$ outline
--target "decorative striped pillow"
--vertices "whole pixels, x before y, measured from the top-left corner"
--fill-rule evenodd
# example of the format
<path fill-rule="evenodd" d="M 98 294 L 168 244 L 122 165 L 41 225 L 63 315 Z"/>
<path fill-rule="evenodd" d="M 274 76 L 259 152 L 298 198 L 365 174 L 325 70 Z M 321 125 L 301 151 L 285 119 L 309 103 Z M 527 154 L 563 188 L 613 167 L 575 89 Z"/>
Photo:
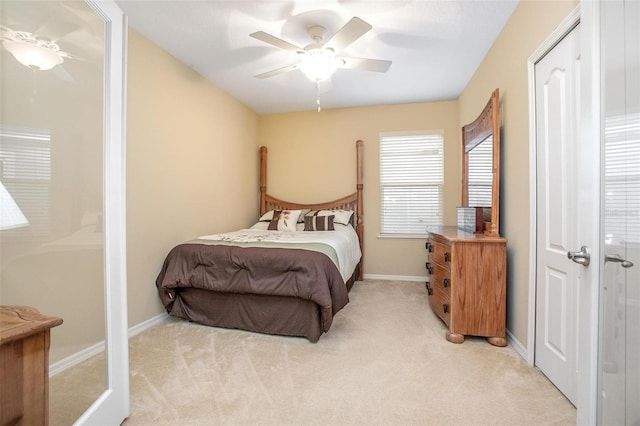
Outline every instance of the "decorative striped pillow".
<path fill-rule="evenodd" d="M 351 210 L 335 209 L 330 210 L 321 210 L 315 214 L 319 216 L 323 216 L 334 215 L 335 217 L 334 222 L 340 224 L 349 225 L 352 216 L 354 212 Z"/>
<path fill-rule="evenodd" d="M 304 216 L 304 231 L 331 231 L 335 230 L 334 225 L 334 215 L 329 215 L 325 216 Z"/>

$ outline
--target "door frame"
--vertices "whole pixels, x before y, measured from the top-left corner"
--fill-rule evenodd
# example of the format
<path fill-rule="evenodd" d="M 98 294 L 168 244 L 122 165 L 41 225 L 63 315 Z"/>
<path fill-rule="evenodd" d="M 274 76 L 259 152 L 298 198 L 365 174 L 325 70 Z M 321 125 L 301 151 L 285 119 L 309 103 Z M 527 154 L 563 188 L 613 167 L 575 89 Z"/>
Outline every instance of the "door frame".
<path fill-rule="evenodd" d="M 129 378 L 127 316 L 126 246 L 126 218 L 125 155 L 126 127 L 125 123 L 126 111 L 126 68 L 127 18 L 113 0 L 84 0 L 104 22 L 105 28 L 104 68 L 103 155 L 104 230 L 105 234 L 104 257 L 105 343 L 106 379 L 105 390 L 77 420 L 74 424 L 121 424 L 124 419 L 129 416 Z"/>
<path fill-rule="evenodd" d="M 578 219 L 578 240 L 591 248 L 591 264 L 589 268 L 584 268 L 578 302 L 577 397 L 577 424 L 597 424 L 597 395 L 599 300 L 599 288 L 601 269 L 601 208 L 600 193 L 594 200 L 592 189 L 601 187 L 600 136 L 600 62 L 599 48 L 600 42 L 599 9 L 597 1 L 582 0 L 580 4 L 566 17 L 528 59 L 529 123 L 529 186 L 530 202 L 529 221 L 530 225 L 528 331 L 526 357 L 527 363 L 533 367 L 535 359 L 535 336 L 537 244 L 537 179 L 535 99 L 535 64 L 577 25 L 581 24 L 581 57 L 579 114 L 581 119 L 579 134 L 580 145 L 578 179 L 580 183 L 578 198 L 578 211 L 582 212 Z"/>
<path fill-rule="evenodd" d="M 578 390 L 577 424 L 597 424 L 598 416 L 598 372 L 600 309 L 600 289 L 603 271 L 603 243 L 601 235 L 603 218 L 602 187 L 602 138 L 601 113 L 602 109 L 601 94 L 600 23 L 601 17 L 599 0 L 581 0 L 581 25 L 582 29 L 581 54 L 581 124 L 580 133 L 582 149 L 579 154 L 579 180 L 582 186 L 579 191 L 578 210 L 584 212 L 579 218 L 579 230 L 589 229 L 583 234 L 577 234 L 582 243 L 591 247 L 591 266 L 584 269 L 584 285 L 579 295 L 578 372 L 577 382 Z M 593 188 L 598 188 L 597 196 L 593 197 Z"/>

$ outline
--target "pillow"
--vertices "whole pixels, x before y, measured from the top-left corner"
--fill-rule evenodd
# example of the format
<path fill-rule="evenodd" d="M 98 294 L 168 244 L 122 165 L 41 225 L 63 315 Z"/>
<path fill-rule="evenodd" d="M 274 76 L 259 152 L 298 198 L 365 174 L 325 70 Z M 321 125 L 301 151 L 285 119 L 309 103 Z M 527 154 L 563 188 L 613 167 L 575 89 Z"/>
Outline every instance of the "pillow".
<path fill-rule="evenodd" d="M 277 210 L 275 211 L 271 211 L 266 213 L 263 217 L 268 217 L 269 213 L 271 213 L 271 218 L 269 222 L 268 229 L 269 230 L 277 230 L 278 222 L 280 216 L 282 212 L 282 211 Z"/>
<path fill-rule="evenodd" d="M 311 210 L 309 209 L 302 209 L 297 222 L 300 223 L 304 223 L 304 219 L 307 214 L 311 212 Z"/>
<path fill-rule="evenodd" d="M 269 222 L 273 219 L 274 211 L 275 210 L 269 210 L 263 215 L 259 218 L 259 221 L 265 221 Z"/>
<path fill-rule="evenodd" d="M 304 231 L 331 231 L 335 230 L 334 225 L 334 215 L 330 215 L 326 216 L 304 216 Z"/>
<path fill-rule="evenodd" d="M 273 218 L 274 210 L 270 210 L 260 217 L 259 220 L 260 221 L 270 222 Z M 304 216 L 310 212 L 310 209 L 302 209 L 297 221 L 299 223 L 303 223 L 304 221 Z"/>
<path fill-rule="evenodd" d="M 292 231 L 296 231 L 296 226 L 299 216 L 301 212 L 300 210 L 274 210 L 272 217 L 267 230 Z"/>
<path fill-rule="evenodd" d="M 335 210 L 322 210 L 317 213 L 317 216 L 327 216 L 334 215 L 335 217 L 334 222 L 339 224 L 348 225 L 350 224 L 350 220 L 352 215 L 353 215 L 353 211 L 351 210 L 333 209 Z"/>

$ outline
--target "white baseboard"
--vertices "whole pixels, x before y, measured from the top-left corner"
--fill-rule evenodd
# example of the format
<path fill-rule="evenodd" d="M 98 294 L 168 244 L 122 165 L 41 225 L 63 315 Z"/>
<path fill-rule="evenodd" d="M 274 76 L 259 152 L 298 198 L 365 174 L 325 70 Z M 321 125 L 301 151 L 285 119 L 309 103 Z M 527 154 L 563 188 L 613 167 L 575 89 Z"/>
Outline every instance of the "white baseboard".
<path fill-rule="evenodd" d="M 128 333 L 128 339 L 156 325 L 160 323 L 170 316 L 165 312 L 149 319 L 133 327 L 129 328 Z"/>
<path fill-rule="evenodd" d="M 78 364 L 83 362 L 88 359 L 105 351 L 105 343 L 104 340 L 73 354 L 65 358 L 50 365 L 49 370 L 49 377 L 52 377 L 61 372 Z"/>
<path fill-rule="evenodd" d="M 423 282 L 427 281 L 427 276 L 408 276 L 388 275 L 368 274 L 364 274 L 363 277 L 365 279 L 378 280 L 401 281 Z"/>
<path fill-rule="evenodd" d="M 507 329 L 506 331 L 508 344 L 530 365 L 533 365 L 528 358 L 528 351 L 516 337 Z"/>
<path fill-rule="evenodd" d="M 49 377 L 52 377 L 59 373 L 80 363 L 85 361 L 90 358 L 105 351 L 105 342 L 104 340 L 67 357 L 50 365 L 49 370 Z M 128 339 L 158 324 L 163 321 L 168 317 L 168 313 L 162 313 L 133 327 L 129 328 L 128 333 Z"/>

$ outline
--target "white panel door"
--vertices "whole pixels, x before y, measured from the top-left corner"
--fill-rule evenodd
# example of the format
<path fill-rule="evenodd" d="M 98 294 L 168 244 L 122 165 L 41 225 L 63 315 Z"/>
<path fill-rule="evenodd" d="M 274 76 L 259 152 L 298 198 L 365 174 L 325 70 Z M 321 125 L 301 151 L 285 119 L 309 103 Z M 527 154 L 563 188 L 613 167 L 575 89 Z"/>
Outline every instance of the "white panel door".
<path fill-rule="evenodd" d="M 580 285 L 580 268 L 585 267 L 568 260 L 567 251 L 575 251 L 579 246 L 577 220 L 578 213 L 577 150 L 579 125 L 580 43 L 578 25 L 535 65 L 535 85 L 537 156 L 537 255 L 535 364 L 566 396 L 575 406 L 577 391 L 577 310 Z"/>

